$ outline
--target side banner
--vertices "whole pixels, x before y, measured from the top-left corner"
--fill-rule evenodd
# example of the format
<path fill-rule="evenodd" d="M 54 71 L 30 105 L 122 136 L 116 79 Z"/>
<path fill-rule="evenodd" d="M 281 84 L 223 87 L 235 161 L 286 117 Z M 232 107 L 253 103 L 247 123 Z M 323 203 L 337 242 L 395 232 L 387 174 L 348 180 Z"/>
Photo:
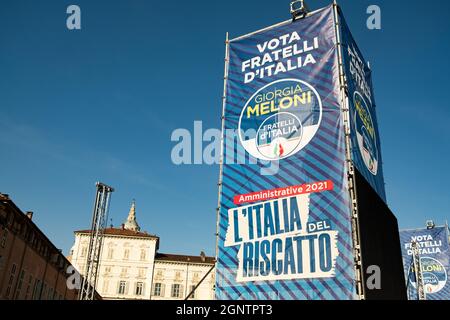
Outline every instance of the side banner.
<path fill-rule="evenodd" d="M 218 240 L 218 259 L 216 273 L 216 299 L 295 299 L 304 300 L 327 299 L 356 299 L 355 291 L 350 209 L 345 161 L 345 146 L 342 116 L 339 97 L 338 67 L 333 10 L 331 6 L 295 23 L 289 22 L 230 42 L 230 59 L 224 122 L 225 129 L 224 162 L 221 183 Z"/>
<path fill-rule="evenodd" d="M 450 300 L 450 284 L 448 279 L 450 268 L 450 251 L 447 227 L 437 227 L 433 229 L 408 230 L 400 232 L 403 259 L 408 295 L 409 300 L 417 300 L 416 280 L 413 262 L 411 244 L 414 240 L 418 244 L 426 297 L 427 300 Z"/>
<path fill-rule="evenodd" d="M 386 202 L 385 186 L 382 165 L 382 161 L 380 139 L 376 114 L 376 107 L 373 89 L 371 72 L 349 29 L 340 10 L 340 16 L 342 40 L 344 67 L 348 89 L 348 96 L 350 112 L 352 151 L 352 159 L 355 166 L 361 173 L 382 199 Z"/>

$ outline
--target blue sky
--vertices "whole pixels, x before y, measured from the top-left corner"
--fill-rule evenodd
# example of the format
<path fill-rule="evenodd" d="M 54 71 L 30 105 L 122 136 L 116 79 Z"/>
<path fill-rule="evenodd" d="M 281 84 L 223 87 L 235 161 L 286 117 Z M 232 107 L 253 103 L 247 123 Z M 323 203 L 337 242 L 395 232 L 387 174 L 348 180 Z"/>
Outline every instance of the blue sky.
<path fill-rule="evenodd" d="M 115 225 L 120 225 L 126 217 L 132 198 L 136 199 L 138 221 L 142 228 L 161 237 L 160 252 L 197 254 L 202 250 L 214 255 L 218 166 L 174 166 L 171 161 L 171 132 L 178 128 L 193 128 L 194 120 L 202 120 L 204 128 L 219 128 L 220 124 L 225 31 L 229 31 L 232 37 L 247 33 L 289 18 L 288 1 L 247 0 L 209 1 L 90 0 L 62 1 L 2 0 L 0 8 L 0 192 L 8 193 L 21 209 L 35 211 L 34 220 L 56 245 L 67 253 L 73 242 L 73 231 L 89 227 L 96 181 L 100 180 L 117 188 L 112 198 L 110 215 Z M 450 215 L 449 133 L 450 111 L 448 103 L 450 63 L 447 58 L 450 47 L 450 2 L 436 0 L 427 2 L 427 13 L 419 12 L 422 2 L 402 0 L 390 1 L 367 1 L 341 0 L 344 13 L 356 40 L 373 70 L 388 201 L 402 228 L 421 227 L 429 217 L 442 224 Z M 382 31 L 371 31 L 366 28 L 366 7 L 375 3 L 382 8 Z M 77 3 L 82 9 L 82 31 L 66 30 L 66 7 Z M 319 8 L 330 1 L 309 1 L 310 7 Z"/>

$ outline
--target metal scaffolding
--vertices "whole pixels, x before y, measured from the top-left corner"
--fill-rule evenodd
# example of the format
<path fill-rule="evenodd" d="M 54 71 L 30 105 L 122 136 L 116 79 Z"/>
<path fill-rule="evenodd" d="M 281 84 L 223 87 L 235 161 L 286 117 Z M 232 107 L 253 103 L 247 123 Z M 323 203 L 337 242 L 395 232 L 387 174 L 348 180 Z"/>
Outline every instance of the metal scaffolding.
<path fill-rule="evenodd" d="M 350 195 L 351 209 L 352 215 L 351 215 L 353 251 L 354 255 L 354 267 L 356 279 L 356 292 L 360 300 L 365 300 L 365 287 L 363 281 L 363 275 L 361 251 L 361 242 L 359 218 L 358 198 L 357 194 L 355 176 L 355 168 L 353 163 L 351 154 L 352 146 L 351 137 L 350 112 L 347 81 L 344 70 L 343 49 L 341 30 L 341 22 L 339 16 L 339 8 L 336 0 L 333 1 L 336 42 L 338 60 L 340 93 L 343 116 L 343 123 L 345 134 L 345 143 L 348 183 L 348 187 Z"/>
<path fill-rule="evenodd" d="M 425 292 L 423 276 L 420 256 L 419 249 L 417 242 L 413 241 L 411 244 L 412 252 L 412 265 L 413 265 L 416 282 L 416 290 L 417 292 L 418 300 L 426 300 L 426 292 Z"/>
<path fill-rule="evenodd" d="M 111 194 L 115 189 L 97 181 L 96 186 L 96 195 L 93 212 L 89 245 L 87 255 L 86 263 L 81 289 L 79 293 L 79 300 L 94 300 L 95 290 L 97 283 L 97 278 L 99 269 L 100 257 L 102 247 L 104 230 L 106 226 L 108 217 L 109 206 Z"/>

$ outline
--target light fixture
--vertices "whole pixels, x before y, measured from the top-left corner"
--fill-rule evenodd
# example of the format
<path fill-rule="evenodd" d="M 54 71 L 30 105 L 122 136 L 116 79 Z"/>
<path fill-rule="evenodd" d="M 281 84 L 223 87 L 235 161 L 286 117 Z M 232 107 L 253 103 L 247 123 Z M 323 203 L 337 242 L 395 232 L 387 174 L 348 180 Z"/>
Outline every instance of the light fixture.
<path fill-rule="evenodd" d="M 303 18 L 308 12 L 309 11 L 304 1 L 305 0 L 292 0 L 290 4 L 290 10 L 293 20 L 297 19 L 298 18 Z"/>

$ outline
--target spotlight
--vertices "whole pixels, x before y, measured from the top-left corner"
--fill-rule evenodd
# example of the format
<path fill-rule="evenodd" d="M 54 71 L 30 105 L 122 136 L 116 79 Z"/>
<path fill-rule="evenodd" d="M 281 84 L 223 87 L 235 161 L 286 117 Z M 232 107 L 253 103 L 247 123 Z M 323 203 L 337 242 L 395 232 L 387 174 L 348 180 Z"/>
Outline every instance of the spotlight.
<path fill-rule="evenodd" d="M 304 0 L 295 0 L 290 2 L 290 10 L 293 20 L 294 20 L 298 18 L 303 18 L 308 12 L 309 11 L 308 8 L 304 2 Z"/>
<path fill-rule="evenodd" d="M 428 220 L 426 223 L 427 229 L 433 229 L 435 228 L 435 224 L 433 220 Z"/>

